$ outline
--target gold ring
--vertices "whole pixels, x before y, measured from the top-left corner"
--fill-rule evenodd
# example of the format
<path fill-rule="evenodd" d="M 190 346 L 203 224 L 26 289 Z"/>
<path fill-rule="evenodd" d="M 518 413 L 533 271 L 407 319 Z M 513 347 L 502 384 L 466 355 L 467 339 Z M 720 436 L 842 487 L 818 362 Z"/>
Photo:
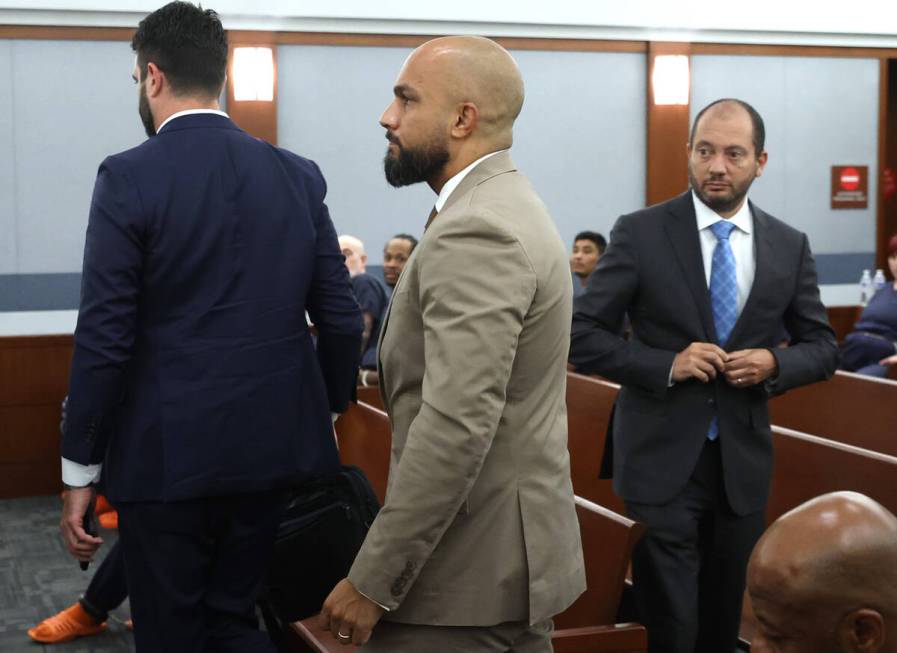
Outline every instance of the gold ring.
<path fill-rule="evenodd" d="M 740 384 L 742 382 L 742 378 L 737 378 L 735 382 Z"/>
<path fill-rule="evenodd" d="M 350 640 L 352 635 L 348 634 L 344 634 L 341 632 L 337 632 L 337 637 L 342 640 Z"/>

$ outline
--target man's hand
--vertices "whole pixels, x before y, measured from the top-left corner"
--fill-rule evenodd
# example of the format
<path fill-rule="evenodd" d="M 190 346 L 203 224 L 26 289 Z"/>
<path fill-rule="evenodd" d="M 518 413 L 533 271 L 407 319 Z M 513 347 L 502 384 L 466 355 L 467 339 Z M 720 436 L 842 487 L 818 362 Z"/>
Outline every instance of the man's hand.
<path fill-rule="evenodd" d="M 95 495 L 95 490 L 93 486 L 82 488 L 71 488 L 65 492 L 63 509 L 60 527 L 63 538 L 70 553 L 78 560 L 82 562 L 89 562 L 104 541 L 100 538 L 89 535 L 84 528 L 84 516 Z"/>
<path fill-rule="evenodd" d="M 879 364 L 886 366 L 893 365 L 897 365 L 897 354 L 893 355 L 885 358 L 879 361 Z"/>
<path fill-rule="evenodd" d="M 373 629 L 380 619 L 384 612 L 383 608 L 359 593 L 348 579 L 343 579 L 335 587 L 325 601 L 321 613 L 322 625 L 325 629 L 329 629 L 335 638 L 342 644 L 350 644 L 363 645 L 369 640 Z"/>
<path fill-rule="evenodd" d="M 724 371 L 728 355 L 724 350 L 712 343 L 694 342 L 685 349 L 677 354 L 674 360 L 672 368 L 672 381 L 680 382 L 693 377 L 705 383 L 716 378 L 716 374 Z"/>
<path fill-rule="evenodd" d="M 776 359 L 768 349 L 747 349 L 729 353 L 725 369 L 725 378 L 730 385 L 738 388 L 747 387 L 760 383 L 777 374 L 778 370 Z"/>

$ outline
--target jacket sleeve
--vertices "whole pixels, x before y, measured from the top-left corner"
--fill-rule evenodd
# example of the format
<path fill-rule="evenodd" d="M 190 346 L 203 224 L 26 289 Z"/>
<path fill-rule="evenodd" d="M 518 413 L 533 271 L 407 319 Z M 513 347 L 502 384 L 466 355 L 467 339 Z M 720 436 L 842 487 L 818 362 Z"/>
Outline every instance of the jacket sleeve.
<path fill-rule="evenodd" d="M 618 383 L 640 388 L 662 399 L 666 393 L 675 352 L 649 347 L 635 339 L 627 341 L 620 335 L 624 318 L 639 289 L 639 256 L 632 216 L 621 216 L 612 230 L 610 244 L 590 278 L 586 291 L 574 300 L 570 361 L 579 372 L 599 374 Z"/>
<path fill-rule="evenodd" d="M 478 212 L 428 238 L 418 255 L 419 301 L 423 321 L 425 360 L 421 407 L 410 426 L 401 459 L 392 470 L 388 500 L 375 521 L 348 576 L 359 591 L 391 610 L 398 607 L 455 517 L 477 479 L 496 432 L 505 404 L 507 387 L 516 352 L 517 341 L 536 290 L 536 275 L 519 241 L 490 222 L 487 212 Z"/>
<path fill-rule="evenodd" d="M 331 412 L 344 412 L 354 394 L 364 325 L 361 310 L 353 294 L 349 277 L 326 204 L 322 204 L 315 221 L 316 239 L 316 254 L 312 284 L 308 295 L 306 307 L 310 317 L 318 332 L 317 353 L 329 400 Z"/>
<path fill-rule="evenodd" d="M 91 203 L 85 242 L 79 315 L 75 334 L 62 453 L 64 458 L 83 465 L 100 463 L 104 458 L 109 429 L 102 427 L 103 422 L 123 397 L 123 377 L 132 354 L 144 250 L 143 212 L 136 184 L 123 162 L 108 157 L 100 166 Z"/>
<path fill-rule="evenodd" d="M 814 261 L 806 235 L 802 235 L 800 257 L 800 267 L 793 295 L 784 315 L 785 326 L 791 337 L 791 344 L 785 348 L 775 348 L 771 350 L 778 363 L 778 375 L 765 385 L 769 394 L 779 394 L 791 388 L 831 378 L 839 363 L 839 351 L 835 335 L 828 321 L 826 310 L 821 301 Z"/>

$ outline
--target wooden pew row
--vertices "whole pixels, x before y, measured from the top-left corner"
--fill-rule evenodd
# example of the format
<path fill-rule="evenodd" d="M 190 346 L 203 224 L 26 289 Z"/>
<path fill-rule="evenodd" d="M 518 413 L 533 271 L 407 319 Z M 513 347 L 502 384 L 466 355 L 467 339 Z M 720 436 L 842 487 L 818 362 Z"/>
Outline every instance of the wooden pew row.
<path fill-rule="evenodd" d="M 880 379 L 839 371 L 830 380 L 796 388 L 772 399 L 769 404 L 771 422 L 775 425 L 897 457 L 897 381 Z"/>
<path fill-rule="evenodd" d="M 380 410 L 384 410 L 382 399 L 380 395 L 378 387 L 371 387 L 357 386 L 357 401 L 371 406 Z"/>
<path fill-rule="evenodd" d="M 631 551 L 643 531 L 641 525 L 587 500 L 576 497 L 576 509 L 579 519 L 587 573 L 588 590 L 556 620 L 556 629 L 553 635 L 554 650 L 558 653 L 633 653 L 647 650 L 646 630 L 638 624 L 615 624 Z M 362 468 L 372 481 L 382 482 L 384 490 L 388 470 L 390 441 L 389 424 L 386 413 L 360 402 L 348 410 L 337 423 L 341 459 L 346 464 L 354 464 Z M 320 628 L 316 616 L 292 625 L 293 642 L 297 651 L 343 651 L 354 648 L 341 645 Z"/>

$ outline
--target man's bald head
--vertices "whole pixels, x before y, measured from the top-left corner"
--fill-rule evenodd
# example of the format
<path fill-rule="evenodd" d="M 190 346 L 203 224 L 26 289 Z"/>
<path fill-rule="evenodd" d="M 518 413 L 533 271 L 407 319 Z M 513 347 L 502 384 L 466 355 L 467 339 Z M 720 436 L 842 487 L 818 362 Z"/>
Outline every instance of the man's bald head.
<path fill-rule="evenodd" d="M 757 650 L 822 650 L 845 651 L 859 650 L 897 652 L 897 518 L 876 502 L 858 493 L 838 492 L 816 498 L 785 514 L 770 527 L 755 547 L 748 569 L 748 588 L 761 628 Z M 852 647 L 864 637 L 872 637 L 879 624 L 882 629 L 880 646 L 866 649 Z M 778 649 L 768 645 L 779 637 L 807 643 L 807 648 Z"/>
<path fill-rule="evenodd" d="M 477 107 L 479 115 L 479 127 L 483 135 L 507 141 L 505 147 L 511 146 L 513 124 L 521 110 L 524 98 L 524 85 L 518 66 L 508 51 L 494 41 L 483 37 L 469 36 L 448 36 L 431 40 L 416 49 L 405 64 L 415 63 L 438 70 L 439 91 L 449 105 L 472 103 Z"/>
<path fill-rule="evenodd" d="M 495 42 L 482 37 L 452 36 L 431 40 L 414 50 L 405 61 L 393 87 L 394 99 L 381 116 L 380 123 L 387 131 L 386 136 L 390 143 L 384 162 L 387 181 L 394 186 L 403 186 L 426 180 L 437 192 L 447 180 L 484 155 L 509 148 L 513 140 L 513 124 L 521 110 L 524 96 L 523 81 L 516 63 L 508 52 Z"/>
<path fill-rule="evenodd" d="M 359 238 L 345 234 L 338 237 L 339 246 L 345 258 L 345 263 L 349 272 L 352 277 L 366 272 L 366 267 L 367 257 L 363 243 Z"/>

